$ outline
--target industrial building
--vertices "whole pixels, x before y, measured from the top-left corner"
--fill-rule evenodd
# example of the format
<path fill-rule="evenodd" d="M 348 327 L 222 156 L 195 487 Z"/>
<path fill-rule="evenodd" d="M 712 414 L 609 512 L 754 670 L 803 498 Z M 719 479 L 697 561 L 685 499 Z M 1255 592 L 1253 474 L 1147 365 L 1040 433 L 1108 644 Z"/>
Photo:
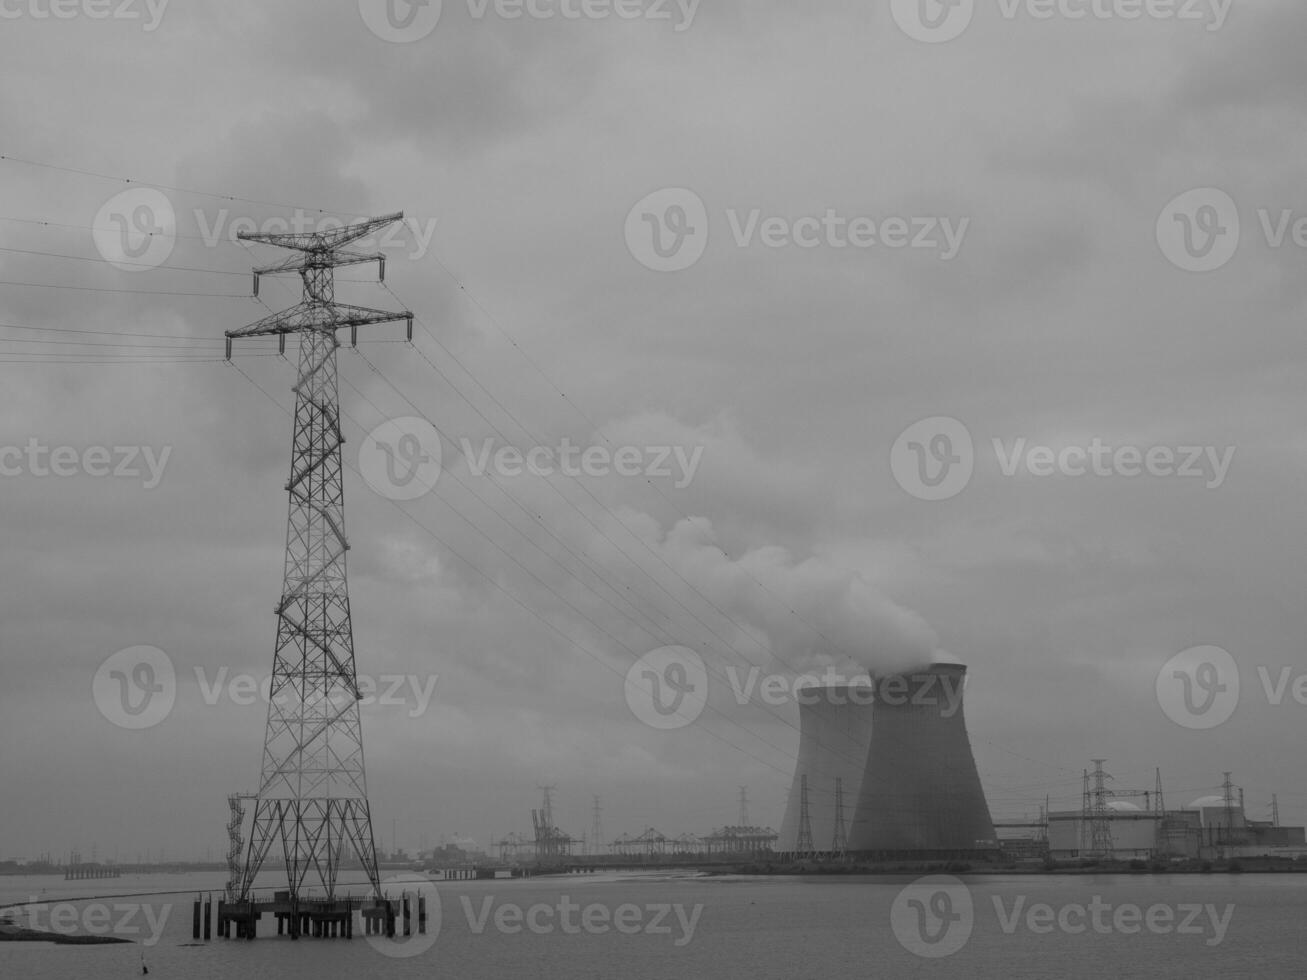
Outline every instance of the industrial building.
<path fill-rule="evenodd" d="M 1103 807 L 1049 813 L 1047 837 L 1050 858 L 1060 860 L 1093 857 L 1121 860 L 1144 859 L 1198 859 L 1215 860 L 1245 857 L 1275 857 L 1294 858 L 1307 856 L 1307 828 L 1280 826 L 1274 821 L 1248 820 L 1242 801 L 1228 794 L 1201 797 L 1180 810 L 1146 809 L 1126 800 L 1113 800 Z"/>
<path fill-rule="evenodd" d="M 870 855 L 883 854 L 937 858 L 997 850 L 996 834 L 985 799 L 966 730 L 962 695 L 967 671 L 963 665 L 939 663 L 912 675 L 887 675 L 868 680 L 868 685 L 809 689 L 800 700 L 800 752 L 780 837 L 780 850 L 793 853 L 830 852 Z"/>

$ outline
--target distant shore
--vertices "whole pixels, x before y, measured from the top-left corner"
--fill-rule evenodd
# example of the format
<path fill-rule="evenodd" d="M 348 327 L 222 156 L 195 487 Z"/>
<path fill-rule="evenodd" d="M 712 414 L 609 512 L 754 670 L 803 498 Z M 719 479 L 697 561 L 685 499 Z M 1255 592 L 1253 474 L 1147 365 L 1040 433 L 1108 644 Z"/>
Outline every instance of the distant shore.
<path fill-rule="evenodd" d="M 1277 873 L 1307 873 L 1307 860 L 1267 856 L 1242 858 L 1221 861 L 1193 860 L 1170 862 L 1137 860 L 1123 861 L 1024 862 L 1000 864 L 981 861 L 973 862 L 955 861 L 947 862 L 801 861 L 781 863 L 761 861 L 704 870 L 707 875 L 793 876 L 852 875 L 876 876 L 899 875 L 916 877 L 925 874 L 1015 876 L 1038 875 L 1097 875 L 1102 874 L 1141 875 Z"/>
<path fill-rule="evenodd" d="M 0 925 L 0 942 L 45 942 L 60 945 L 94 945 L 131 943 L 131 940 L 109 936 L 85 935 L 73 935 L 37 930 L 21 927 Z"/>

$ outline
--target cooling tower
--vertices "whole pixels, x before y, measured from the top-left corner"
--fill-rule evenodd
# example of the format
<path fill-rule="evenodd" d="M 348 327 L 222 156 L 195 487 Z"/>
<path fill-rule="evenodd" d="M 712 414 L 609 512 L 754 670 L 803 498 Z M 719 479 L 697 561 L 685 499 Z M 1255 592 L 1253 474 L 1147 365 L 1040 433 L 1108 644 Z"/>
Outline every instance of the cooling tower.
<path fill-rule="evenodd" d="M 782 851 L 797 851 L 801 811 L 802 782 L 806 776 L 809 820 L 813 849 L 823 851 L 831 850 L 836 822 L 837 780 L 842 792 L 845 833 L 851 827 L 872 731 L 872 702 L 874 693 L 871 687 L 830 686 L 803 689 L 796 696 L 800 704 L 800 745 L 797 766 L 777 846 Z"/>
<path fill-rule="evenodd" d="M 849 833 L 850 852 L 896 851 L 941 853 L 994 849 L 996 836 L 966 730 L 962 697 L 967 668 L 952 664 L 936 664 L 915 674 L 877 678 L 870 744 Z"/>

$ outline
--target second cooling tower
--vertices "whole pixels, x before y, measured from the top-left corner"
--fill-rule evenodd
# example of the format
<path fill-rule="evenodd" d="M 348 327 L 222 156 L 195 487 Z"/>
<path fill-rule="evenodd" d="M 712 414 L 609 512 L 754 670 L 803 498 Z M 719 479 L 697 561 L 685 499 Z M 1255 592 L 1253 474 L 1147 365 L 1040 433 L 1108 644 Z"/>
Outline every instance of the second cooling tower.
<path fill-rule="evenodd" d="M 840 800 L 846 834 L 851 826 L 872 733 L 872 691 L 870 687 L 833 686 L 807 688 L 795 694 L 800 706 L 800 744 L 798 762 L 777 846 L 782 851 L 798 851 L 804 781 L 806 776 L 809 826 L 813 849 L 823 852 L 832 848 Z"/>
<path fill-rule="evenodd" d="M 878 678 L 870 742 L 849 834 L 848 848 L 853 852 L 910 852 L 936 854 L 980 851 L 994 848 L 996 835 L 973 756 L 963 714 L 963 690 L 967 669 L 961 665 L 937 664 L 915 674 Z"/>

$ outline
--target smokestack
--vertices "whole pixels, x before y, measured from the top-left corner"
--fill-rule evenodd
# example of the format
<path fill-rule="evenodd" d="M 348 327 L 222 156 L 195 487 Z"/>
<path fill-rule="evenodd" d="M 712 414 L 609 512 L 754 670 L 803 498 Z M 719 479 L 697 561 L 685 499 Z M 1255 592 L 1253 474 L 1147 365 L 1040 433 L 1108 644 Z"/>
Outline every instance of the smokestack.
<path fill-rule="evenodd" d="M 996 836 L 965 726 L 963 699 L 966 666 L 938 663 L 916 674 L 880 677 L 876 682 L 871 739 L 849 834 L 849 851 L 959 852 L 994 849 Z"/>
<path fill-rule="evenodd" d="M 803 688 L 795 695 L 800 704 L 800 744 L 798 760 L 778 842 L 780 851 L 797 851 L 800 819 L 801 783 L 807 777 L 809 820 L 815 849 L 822 852 L 831 848 L 836 820 L 836 784 L 841 781 L 845 828 L 851 824 L 862 780 L 873 727 L 872 708 L 874 692 L 869 681 L 864 685 Z"/>

